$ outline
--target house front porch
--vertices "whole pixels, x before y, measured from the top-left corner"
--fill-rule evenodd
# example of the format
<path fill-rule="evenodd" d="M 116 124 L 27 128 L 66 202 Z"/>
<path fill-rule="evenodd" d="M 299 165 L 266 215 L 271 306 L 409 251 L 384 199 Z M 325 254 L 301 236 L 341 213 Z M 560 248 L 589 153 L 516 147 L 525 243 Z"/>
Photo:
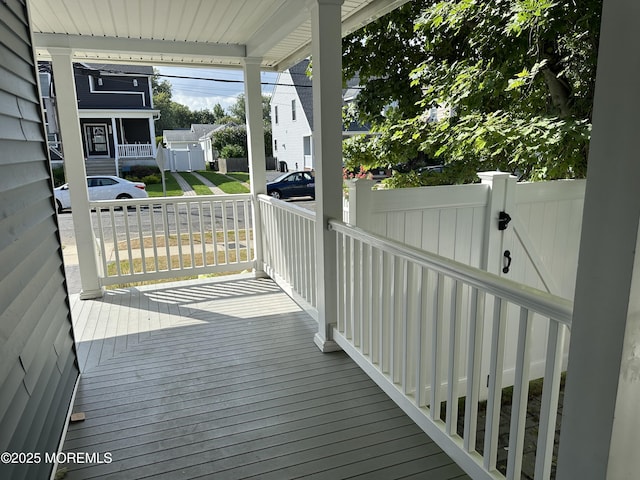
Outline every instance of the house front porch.
<path fill-rule="evenodd" d="M 96 452 L 103 463 L 59 465 L 68 469 L 66 478 L 199 478 L 206 475 L 221 478 L 344 478 L 359 477 L 388 479 L 399 478 L 455 479 L 468 477 L 343 351 L 323 355 L 312 342 L 318 324 L 271 280 L 243 275 L 109 291 L 100 299 L 80 301 L 74 296 L 72 306 L 79 362 L 82 372 L 73 411 L 85 413 L 86 420 L 69 425 L 63 452 Z"/>

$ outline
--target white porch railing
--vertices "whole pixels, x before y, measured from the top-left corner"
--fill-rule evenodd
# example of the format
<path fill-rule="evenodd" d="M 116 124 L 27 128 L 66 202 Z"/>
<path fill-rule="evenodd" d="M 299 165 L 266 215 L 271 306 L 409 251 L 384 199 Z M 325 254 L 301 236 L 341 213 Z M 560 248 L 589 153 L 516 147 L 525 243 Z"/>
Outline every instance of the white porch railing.
<path fill-rule="evenodd" d="M 506 478 L 520 479 L 528 395 L 531 333 L 534 328 L 547 330 L 546 360 L 538 429 L 535 479 L 550 479 L 561 374 L 564 337 L 571 323 L 572 304 L 568 301 L 443 257 L 375 236 L 333 220 L 329 225 L 337 234 L 339 276 L 337 280 L 338 308 L 334 340 L 455 460 L 474 478 L 505 478 L 497 469 L 498 448 L 508 448 Z M 501 402 L 506 329 L 517 329 L 515 376 L 508 445 L 499 445 L 499 427 L 502 411 Z M 483 397 L 487 398 L 483 440 L 478 438 L 479 406 Z M 480 378 L 482 362 L 489 362 L 489 378 Z M 489 352 L 483 349 L 483 334 L 491 337 Z M 464 411 L 459 411 L 459 399 L 464 397 Z"/>
<path fill-rule="evenodd" d="M 235 272 L 253 268 L 255 263 L 252 242 L 252 201 L 250 195 L 216 195 L 218 196 L 174 197 L 90 202 L 91 208 L 96 210 L 94 229 L 98 245 L 102 272 L 100 282 L 103 286 L 123 283 L 172 278 L 212 273 Z"/>
<path fill-rule="evenodd" d="M 138 158 L 143 157 L 150 158 L 154 158 L 155 156 L 153 152 L 153 145 L 149 144 L 121 144 L 117 146 L 118 148 L 118 158 Z"/>
<path fill-rule="evenodd" d="M 273 278 L 292 296 L 300 303 L 305 305 L 312 316 L 317 316 L 316 306 L 315 243 L 315 212 L 263 195 L 258 197 L 262 227 L 262 232 L 264 271 Z"/>

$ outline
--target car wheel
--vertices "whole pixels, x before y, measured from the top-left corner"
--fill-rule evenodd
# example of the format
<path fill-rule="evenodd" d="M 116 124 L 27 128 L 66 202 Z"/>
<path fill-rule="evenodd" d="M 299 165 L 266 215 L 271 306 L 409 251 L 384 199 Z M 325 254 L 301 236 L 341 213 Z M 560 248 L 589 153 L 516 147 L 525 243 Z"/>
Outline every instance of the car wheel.
<path fill-rule="evenodd" d="M 127 194 L 120 194 L 115 198 L 118 199 L 131 199 L 132 197 L 131 195 Z"/>
<path fill-rule="evenodd" d="M 274 190 L 269 193 L 269 195 L 272 197 L 278 199 L 282 199 L 280 191 L 276 190 Z"/>

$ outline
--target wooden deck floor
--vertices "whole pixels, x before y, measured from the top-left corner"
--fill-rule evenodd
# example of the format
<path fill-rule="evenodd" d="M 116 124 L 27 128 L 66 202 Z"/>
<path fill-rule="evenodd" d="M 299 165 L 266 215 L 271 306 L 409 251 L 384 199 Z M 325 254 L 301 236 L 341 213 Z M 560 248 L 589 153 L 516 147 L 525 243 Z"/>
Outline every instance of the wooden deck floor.
<path fill-rule="evenodd" d="M 226 479 L 345 478 L 381 479 L 412 478 L 427 480 L 468 478 L 343 352 L 322 354 L 312 341 L 316 323 L 269 279 L 235 278 L 224 281 L 202 281 L 107 292 L 103 299 L 74 302 L 73 310 L 79 359 L 83 371 L 73 412 L 84 412 L 87 420 L 69 425 L 63 451 L 99 453 L 104 463 L 60 465 L 68 469 L 66 479 L 102 478 L 125 479 L 180 479 L 203 478 Z"/>

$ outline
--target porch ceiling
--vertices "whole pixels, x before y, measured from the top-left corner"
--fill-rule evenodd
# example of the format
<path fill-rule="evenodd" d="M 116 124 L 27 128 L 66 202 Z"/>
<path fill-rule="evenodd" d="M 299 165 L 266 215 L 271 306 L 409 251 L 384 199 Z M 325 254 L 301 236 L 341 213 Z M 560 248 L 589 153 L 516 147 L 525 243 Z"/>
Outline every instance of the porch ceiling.
<path fill-rule="evenodd" d="M 72 48 L 75 61 L 112 63 L 175 64 L 194 66 L 240 67 L 243 57 L 260 57 L 263 70 L 283 70 L 310 54 L 311 34 L 309 6 L 311 2 L 307 0 L 188 0 L 177 2 L 172 0 L 29 0 L 37 57 L 43 59 L 48 58 L 50 47 Z M 398 7 L 408 0 L 345 0 L 342 7 L 342 31 L 345 35 Z"/>

